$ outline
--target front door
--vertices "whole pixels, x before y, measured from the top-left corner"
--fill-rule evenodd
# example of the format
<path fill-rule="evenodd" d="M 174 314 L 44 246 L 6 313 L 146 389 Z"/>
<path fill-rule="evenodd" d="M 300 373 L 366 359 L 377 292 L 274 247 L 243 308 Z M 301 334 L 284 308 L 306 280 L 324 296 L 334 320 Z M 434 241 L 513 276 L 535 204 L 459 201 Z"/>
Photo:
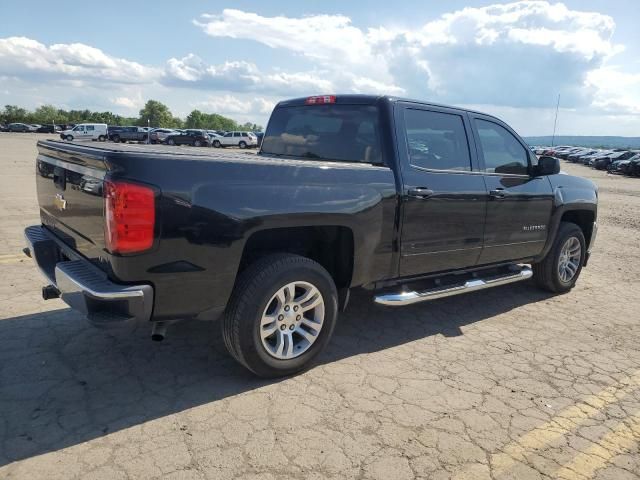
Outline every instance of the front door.
<path fill-rule="evenodd" d="M 475 266 L 482 250 L 486 209 L 486 190 L 482 174 L 475 167 L 475 148 L 469 148 L 473 140 L 466 114 L 458 110 L 410 104 L 397 104 L 396 121 L 403 184 L 400 276 L 408 276 Z"/>
<path fill-rule="evenodd" d="M 537 256 L 543 249 L 547 238 L 552 209 L 553 197 L 551 185 L 546 176 L 531 176 L 533 162 L 538 161 L 527 146 L 509 129 L 494 118 L 471 114 L 480 163 L 485 173 L 485 180 L 488 192 L 487 215 L 483 249 L 479 263 L 484 264 L 522 259 Z"/>

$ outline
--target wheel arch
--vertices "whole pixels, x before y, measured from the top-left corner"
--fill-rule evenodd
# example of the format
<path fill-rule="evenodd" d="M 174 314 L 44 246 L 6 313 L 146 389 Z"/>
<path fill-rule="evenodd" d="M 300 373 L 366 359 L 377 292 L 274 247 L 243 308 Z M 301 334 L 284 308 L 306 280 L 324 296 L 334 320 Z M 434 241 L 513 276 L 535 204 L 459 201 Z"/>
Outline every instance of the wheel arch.
<path fill-rule="evenodd" d="M 312 259 L 324 267 L 330 274 L 339 290 L 349 288 L 353 277 L 354 257 L 354 236 L 352 231 L 349 227 L 337 225 L 323 225 L 321 226 L 298 226 L 264 229 L 252 233 L 245 243 L 238 270 L 238 276 L 250 265 L 260 258 L 273 253 L 290 253 L 299 255 Z"/>

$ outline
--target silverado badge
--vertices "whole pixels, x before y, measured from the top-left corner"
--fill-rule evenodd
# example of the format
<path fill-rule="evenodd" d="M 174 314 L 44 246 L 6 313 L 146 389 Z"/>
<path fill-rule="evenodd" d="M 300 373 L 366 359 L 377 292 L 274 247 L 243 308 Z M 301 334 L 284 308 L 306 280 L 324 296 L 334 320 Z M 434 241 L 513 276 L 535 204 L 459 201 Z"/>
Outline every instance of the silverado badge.
<path fill-rule="evenodd" d="M 67 203 L 62 194 L 58 193 L 55 197 L 54 201 L 54 205 L 60 210 L 62 211 L 66 209 L 66 205 Z"/>

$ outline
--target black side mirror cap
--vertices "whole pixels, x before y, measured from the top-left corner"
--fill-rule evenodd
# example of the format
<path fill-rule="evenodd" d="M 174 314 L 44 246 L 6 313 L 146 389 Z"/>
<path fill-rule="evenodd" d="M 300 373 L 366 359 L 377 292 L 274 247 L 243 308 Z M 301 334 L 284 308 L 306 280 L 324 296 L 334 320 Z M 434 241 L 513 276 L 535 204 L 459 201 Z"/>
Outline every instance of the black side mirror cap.
<path fill-rule="evenodd" d="M 534 168 L 534 172 L 536 176 L 543 176 L 552 175 L 560 173 L 560 163 L 558 159 L 554 157 L 546 156 L 541 156 L 538 161 L 538 165 Z"/>

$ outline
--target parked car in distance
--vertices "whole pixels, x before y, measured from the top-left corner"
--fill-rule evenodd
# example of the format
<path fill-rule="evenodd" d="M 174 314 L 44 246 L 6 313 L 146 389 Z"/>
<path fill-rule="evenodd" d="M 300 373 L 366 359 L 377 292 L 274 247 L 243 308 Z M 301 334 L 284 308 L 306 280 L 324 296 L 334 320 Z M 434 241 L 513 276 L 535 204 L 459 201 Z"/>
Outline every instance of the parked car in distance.
<path fill-rule="evenodd" d="M 7 125 L 3 124 L 0 124 L 0 132 L 8 132 L 8 130 Z"/>
<path fill-rule="evenodd" d="M 37 130 L 38 133 L 56 133 L 61 131 L 61 129 L 60 125 L 54 124 L 44 124 L 46 125 L 41 125 Z"/>
<path fill-rule="evenodd" d="M 31 125 L 23 123 L 19 123 L 15 122 L 17 123 L 11 123 L 7 125 L 7 130 L 10 132 L 21 132 L 25 133 L 32 132 L 36 132 L 37 128 Z"/>
<path fill-rule="evenodd" d="M 120 127 L 113 127 L 109 129 L 108 139 L 116 143 L 120 142 L 125 143 L 129 141 L 146 141 L 148 136 L 148 132 L 146 131 L 146 127 L 130 126 L 124 126 Z"/>
<path fill-rule="evenodd" d="M 213 140 L 213 146 L 217 148 L 223 147 L 234 146 L 241 148 L 258 147 L 257 137 L 253 132 L 239 131 L 233 131 L 231 132 L 227 132 L 223 137 Z"/>
<path fill-rule="evenodd" d="M 262 141 L 264 137 L 264 132 L 252 132 L 256 135 L 257 143 L 257 147 L 260 148 Z"/>
<path fill-rule="evenodd" d="M 181 133 L 175 133 L 167 136 L 164 142 L 169 145 L 187 145 L 199 147 L 203 146 L 207 147 L 211 145 L 211 139 L 209 135 L 205 130 L 193 129 L 188 129 Z"/>
<path fill-rule="evenodd" d="M 73 128 L 69 130 L 64 130 L 60 132 L 60 139 L 70 141 L 79 140 L 106 141 L 108 137 L 107 124 L 89 123 L 84 123 L 82 124 L 78 124 Z"/>
<path fill-rule="evenodd" d="M 150 143 L 154 144 L 159 143 L 163 143 L 169 135 L 172 135 L 176 133 L 176 131 L 172 129 L 162 128 L 156 128 L 151 130 L 149 134 Z"/>
<path fill-rule="evenodd" d="M 598 159 L 594 161 L 594 168 L 598 170 L 609 170 L 609 168 L 613 162 L 627 160 L 634 156 L 637 153 L 633 151 L 617 151 L 619 152 L 614 152 Z"/>
<path fill-rule="evenodd" d="M 216 327 L 233 357 L 257 375 L 271 377 L 290 375 L 305 369 L 330 341 L 339 313 L 347 304 L 352 289 L 366 289 L 378 304 L 394 308 L 532 278 L 540 288 L 557 294 L 570 292 L 588 261 L 597 230 L 597 186 L 589 180 L 561 173 L 558 158 L 536 157 L 508 125 L 495 117 L 466 109 L 371 95 L 330 95 L 281 101 L 274 109 L 257 156 L 228 152 L 181 152 L 153 147 L 104 144 L 90 147 L 40 140 L 35 172 L 43 172 L 42 163 L 60 171 L 54 176 L 35 174 L 42 223 L 26 228 L 27 252 L 46 276 L 45 298 L 61 298 L 98 325 L 112 327 L 148 322 L 154 340 L 165 338 L 167 325 L 178 319 L 222 320 Z M 80 189 L 70 180 L 78 171 L 103 183 L 104 196 Z M 527 304 L 531 296 L 505 290 L 502 294 Z M 481 294 L 463 303 L 469 308 L 485 300 Z"/>

